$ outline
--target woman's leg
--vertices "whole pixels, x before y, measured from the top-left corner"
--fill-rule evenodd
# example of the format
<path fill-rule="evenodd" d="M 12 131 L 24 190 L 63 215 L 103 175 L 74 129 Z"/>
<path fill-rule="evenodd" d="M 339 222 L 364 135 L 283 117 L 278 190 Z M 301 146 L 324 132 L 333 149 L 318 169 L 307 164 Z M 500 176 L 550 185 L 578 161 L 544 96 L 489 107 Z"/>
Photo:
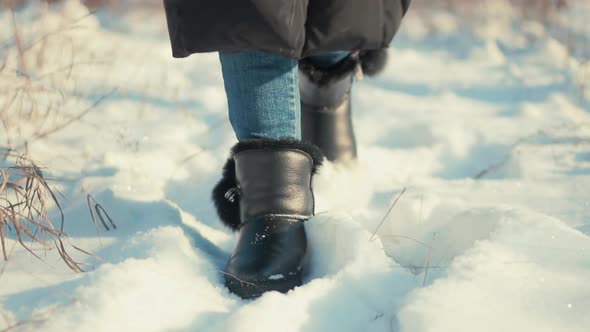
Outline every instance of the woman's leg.
<path fill-rule="evenodd" d="M 243 52 L 236 54 L 220 54 L 231 123 L 239 141 L 231 150 L 230 158 L 224 167 L 222 180 L 213 189 L 213 199 L 219 215 L 224 224 L 239 232 L 238 240 L 223 273 L 226 287 L 232 292 L 244 298 L 254 298 L 267 291 L 287 291 L 302 284 L 302 277 L 307 244 L 304 222 L 313 216 L 315 206 L 311 180 L 323 158 L 321 151 L 312 144 L 301 142 L 301 111 L 297 60 L 261 52 Z"/>
<path fill-rule="evenodd" d="M 248 51 L 237 53 L 220 53 L 220 58 L 227 97 L 228 101 L 230 121 L 239 141 L 251 138 L 288 138 L 301 139 L 301 110 L 299 88 L 299 79 L 297 69 L 297 60 L 286 57 L 258 51 Z M 308 57 L 307 59 L 319 67 L 328 68 L 339 62 L 348 56 L 350 52 L 342 51 Z"/>
<path fill-rule="evenodd" d="M 220 53 L 220 58 L 227 97 L 228 101 L 230 121 L 239 141 L 251 138 L 266 138 L 275 139 L 284 138 L 301 139 L 301 131 L 299 81 L 297 67 L 297 60 L 290 58 L 257 51 L 249 51 L 237 53 Z"/>

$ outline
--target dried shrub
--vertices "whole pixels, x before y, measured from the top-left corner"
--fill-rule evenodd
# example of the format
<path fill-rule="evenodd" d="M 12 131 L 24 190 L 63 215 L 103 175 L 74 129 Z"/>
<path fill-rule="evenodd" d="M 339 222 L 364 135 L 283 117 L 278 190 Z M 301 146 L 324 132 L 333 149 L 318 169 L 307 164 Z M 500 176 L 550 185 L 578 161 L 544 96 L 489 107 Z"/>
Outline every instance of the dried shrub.
<path fill-rule="evenodd" d="M 80 39 L 76 39 L 76 33 L 80 33 L 88 28 L 85 20 L 92 20 L 92 13 L 81 13 L 79 17 L 70 15 L 56 16 L 60 9 L 50 9 L 47 1 L 40 1 L 41 7 L 34 19 L 41 23 L 34 30 L 25 22 L 19 22 L 19 17 L 15 13 L 16 1 L 12 0 L 5 3 L 11 19 L 8 26 L 14 42 L 0 43 L 0 55 L 5 55 L 0 61 L 0 144 L 9 148 L 20 151 L 26 151 L 28 144 L 34 141 L 43 139 L 59 131 L 80 120 L 105 99 L 117 90 L 112 90 L 102 95 L 89 98 L 81 98 L 85 93 L 78 91 L 84 86 L 80 83 L 84 76 L 80 74 L 80 67 L 96 65 L 102 65 L 101 61 L 91 57 L 85 47 L 90 47 Z M 45 16 L 52 10 L 51 23 L 47 29 L 42 29 L 46 23 Z"/>
<path fill-rule="evenodd" d="M 76 262 L 68 252 L 67 248 L 72 248 L 89 255 L 89 253 L 69 243 L 67 236 L 64 232 L 64 214 L 58 197 L 60 194 L 50 186 L 41 168 L 24 156 L 14 154 L 8 150 L 0 151 L 4 157 L 4 163 L 8 166 L 0 167 L 0 242 L 2 249 L 3 260 L 8 260 L 9 256 L 7 252 L 6 243 L 7 232 L 15 232 L 17 242 L 31 254 L 41 260 L 43 259 L 34 251 L 33 246 L 39 245 L 46 250 L 56 249 L 65 264 L 72 270 L 76 272 L 83 272 L 82 263 Z M 52 208 L 56 208 L 58 217 L 54 220 L 49 212 Z"/>

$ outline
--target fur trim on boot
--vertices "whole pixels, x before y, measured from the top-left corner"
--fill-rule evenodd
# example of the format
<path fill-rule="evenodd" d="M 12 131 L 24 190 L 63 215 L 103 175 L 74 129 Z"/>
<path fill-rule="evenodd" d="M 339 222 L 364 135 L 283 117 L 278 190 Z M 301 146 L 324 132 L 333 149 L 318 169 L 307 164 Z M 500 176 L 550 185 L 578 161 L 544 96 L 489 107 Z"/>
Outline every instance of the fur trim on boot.
<path fill-rule="evenodd" d="M 224 225 L 235 231 L 239 228 L 240 222 L 240 211 L 239 207 L 237 182 L 235 172 L 235 162 L 232 155 L 227 161 L 223 168 L 222 177 L 221 179 L 214 188 L 212 194 L 212 199 L 220 219 Z"/>
<path fill-rule="evenodd" d="M 239 229 L 241 222 L 240 217 L 239 190 L 236 177 L 234 156 L 242 151 L 253 150 L 299 150 L 308 154 L 313 159 L 313 174 L 316 174 L 318 169 L 322 165 L 324 157 L 320 149 L 311 143 L 290 139 L 273 140 L 271 139 L 251 139 L 237 143 L 231 150 L 230 156 L 224 166 L 221 179 L 214 188 L 212 194 L 212 198 L 221 222 L 226 226 L 235 231 Z"/>
<path fill-rule="evenodd" d="M 378 50 L 365 50 L 352 54 L 329 68 L 315 66 L 309 59 L 303 59 L 299 61 L 299 70 L 308 76 L 311 82 L 322 86 L 329 85 L 330 83 L 339 81 L 351 73 L 360 64 L 364 75 L 371 77 L 379 74 L 387 65 L 388 55 L 387 49 L 380 49 Z"/>
<path fill-rule="evenodd" d="M 360 51 L 359 56 L 359 60 L 361 64 L 362 68 L 364 74 L 368 76 L 375 76 L 379 74 L 386 66 L 388 61 L 388 53 L 387 49 L 380 49 L 378 50 L 366 50 Z"/>
<path fill-rule="evenodd" d="M 358 64 L 358 59 L 354 56 L 348 56 L 334 65 L 327 68 L 325 67 L 319 67 L 315 65 L 308 59 L 303 59 L 299 61 L 299 70 L 307 76 L 311 82 L 321 86 L 331 85 L 331 83 L 340 81 L 354 71 Z"/>

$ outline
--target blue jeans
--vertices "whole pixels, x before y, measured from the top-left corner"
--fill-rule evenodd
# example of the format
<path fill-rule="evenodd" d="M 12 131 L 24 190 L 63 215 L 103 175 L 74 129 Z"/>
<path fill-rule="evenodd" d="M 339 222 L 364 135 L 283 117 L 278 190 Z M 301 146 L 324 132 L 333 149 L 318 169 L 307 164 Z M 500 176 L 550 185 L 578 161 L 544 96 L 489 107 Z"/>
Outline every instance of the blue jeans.
<path fill-rule="evenodd" d="M 248 51 L 237 53 L 219 53 L 229 110 L 229 118 L 238 140 L 253 138 L 270 138 L 275 139 L 284 138 L 301 139 L 301 109 L 299 91 L 298 60 L 273 54 L 256 51 Z M 328 67 L 344 59 L 350 53 L 346 52 L 334 52 L 307 58 L 316 65 L 322 67 Z"/>

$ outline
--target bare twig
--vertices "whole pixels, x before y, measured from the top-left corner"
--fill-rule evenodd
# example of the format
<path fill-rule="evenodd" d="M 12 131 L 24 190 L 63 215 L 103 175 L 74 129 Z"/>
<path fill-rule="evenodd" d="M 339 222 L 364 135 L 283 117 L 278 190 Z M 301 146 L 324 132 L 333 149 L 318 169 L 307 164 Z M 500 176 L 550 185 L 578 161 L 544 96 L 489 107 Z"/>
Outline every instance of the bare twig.
<path fill-rule="evenodd" d="M 235 275 L 221 270 L 216 270 L 219 272 L 224 275 L 230 276 L 231 277 L 239 282 L 241 283 L 239 284 L 251 286 L 255 287 L 256 285 L 256 284 L 248 282 L 239 278 Z"/>
<path fill-rule="evenodd" d="M 426 266 L 424 274 L 423 282 L 423 286 L 425 286 L 427 281 L 429 269 L 430 269 L 431 262 L 433 250 L 433 246 L 429 246 L 428 256 L 427 257 L 426 262 Z M 437 234 L 438 233 L 434 233 L 432 238 L 432 242 L 434 242 L 436 238 Z"/>
<path fill-rule="evenodd" d="M 97 99 L 93 104 L 86 109 L 75 116 L 67 120 L 67 121 L 44 132 L 39 133 L 32 137 L 28 142 L 28 143 L 44 138 L 61 130 L 62 130 L 70 125 L 75 122 L 78 121 L 99 105 L 99 104 L 112 95 L 118 90 L 113 88 L 113 90 Z"/>
<path fill-rule="evenodd" d="M 100 233 L 94 212 L 98 216 L 104 228 L 109 232 L 110 229 L 105 220 L 107 218 L 113 229 L 118 229 L 112 219 L 106 211 L 92 196 L 93 195 L 87 194 L 87 202 L 89 211 L 97 232 L 100 239 Z M 92 208 L 94 204 L 94 209 Z"/>
<path fill-rule="evenodd" d="M 370 238 L 371 242 L 373 240 L 378 231 L 385 221 L 401 197 L 405 192 L 407 188 L 403 188 L 403 189 L 398 195 L 391 205 L 389 209 L 375 230 Z"/>
<path fill-rule="evenodd" d="M 19 31 L 15 13 L 14 12 L 14 5 L 13 0 L 7 0 L 7 4 L 10 11 L 11 20 L 13 29 L 15 43 L 17 48 L 17 51 L 19 71 L 26 72 L 26 64 L 24 58 L 24 53 L 25 51 L 23 45 L 22 38 Z"/>

